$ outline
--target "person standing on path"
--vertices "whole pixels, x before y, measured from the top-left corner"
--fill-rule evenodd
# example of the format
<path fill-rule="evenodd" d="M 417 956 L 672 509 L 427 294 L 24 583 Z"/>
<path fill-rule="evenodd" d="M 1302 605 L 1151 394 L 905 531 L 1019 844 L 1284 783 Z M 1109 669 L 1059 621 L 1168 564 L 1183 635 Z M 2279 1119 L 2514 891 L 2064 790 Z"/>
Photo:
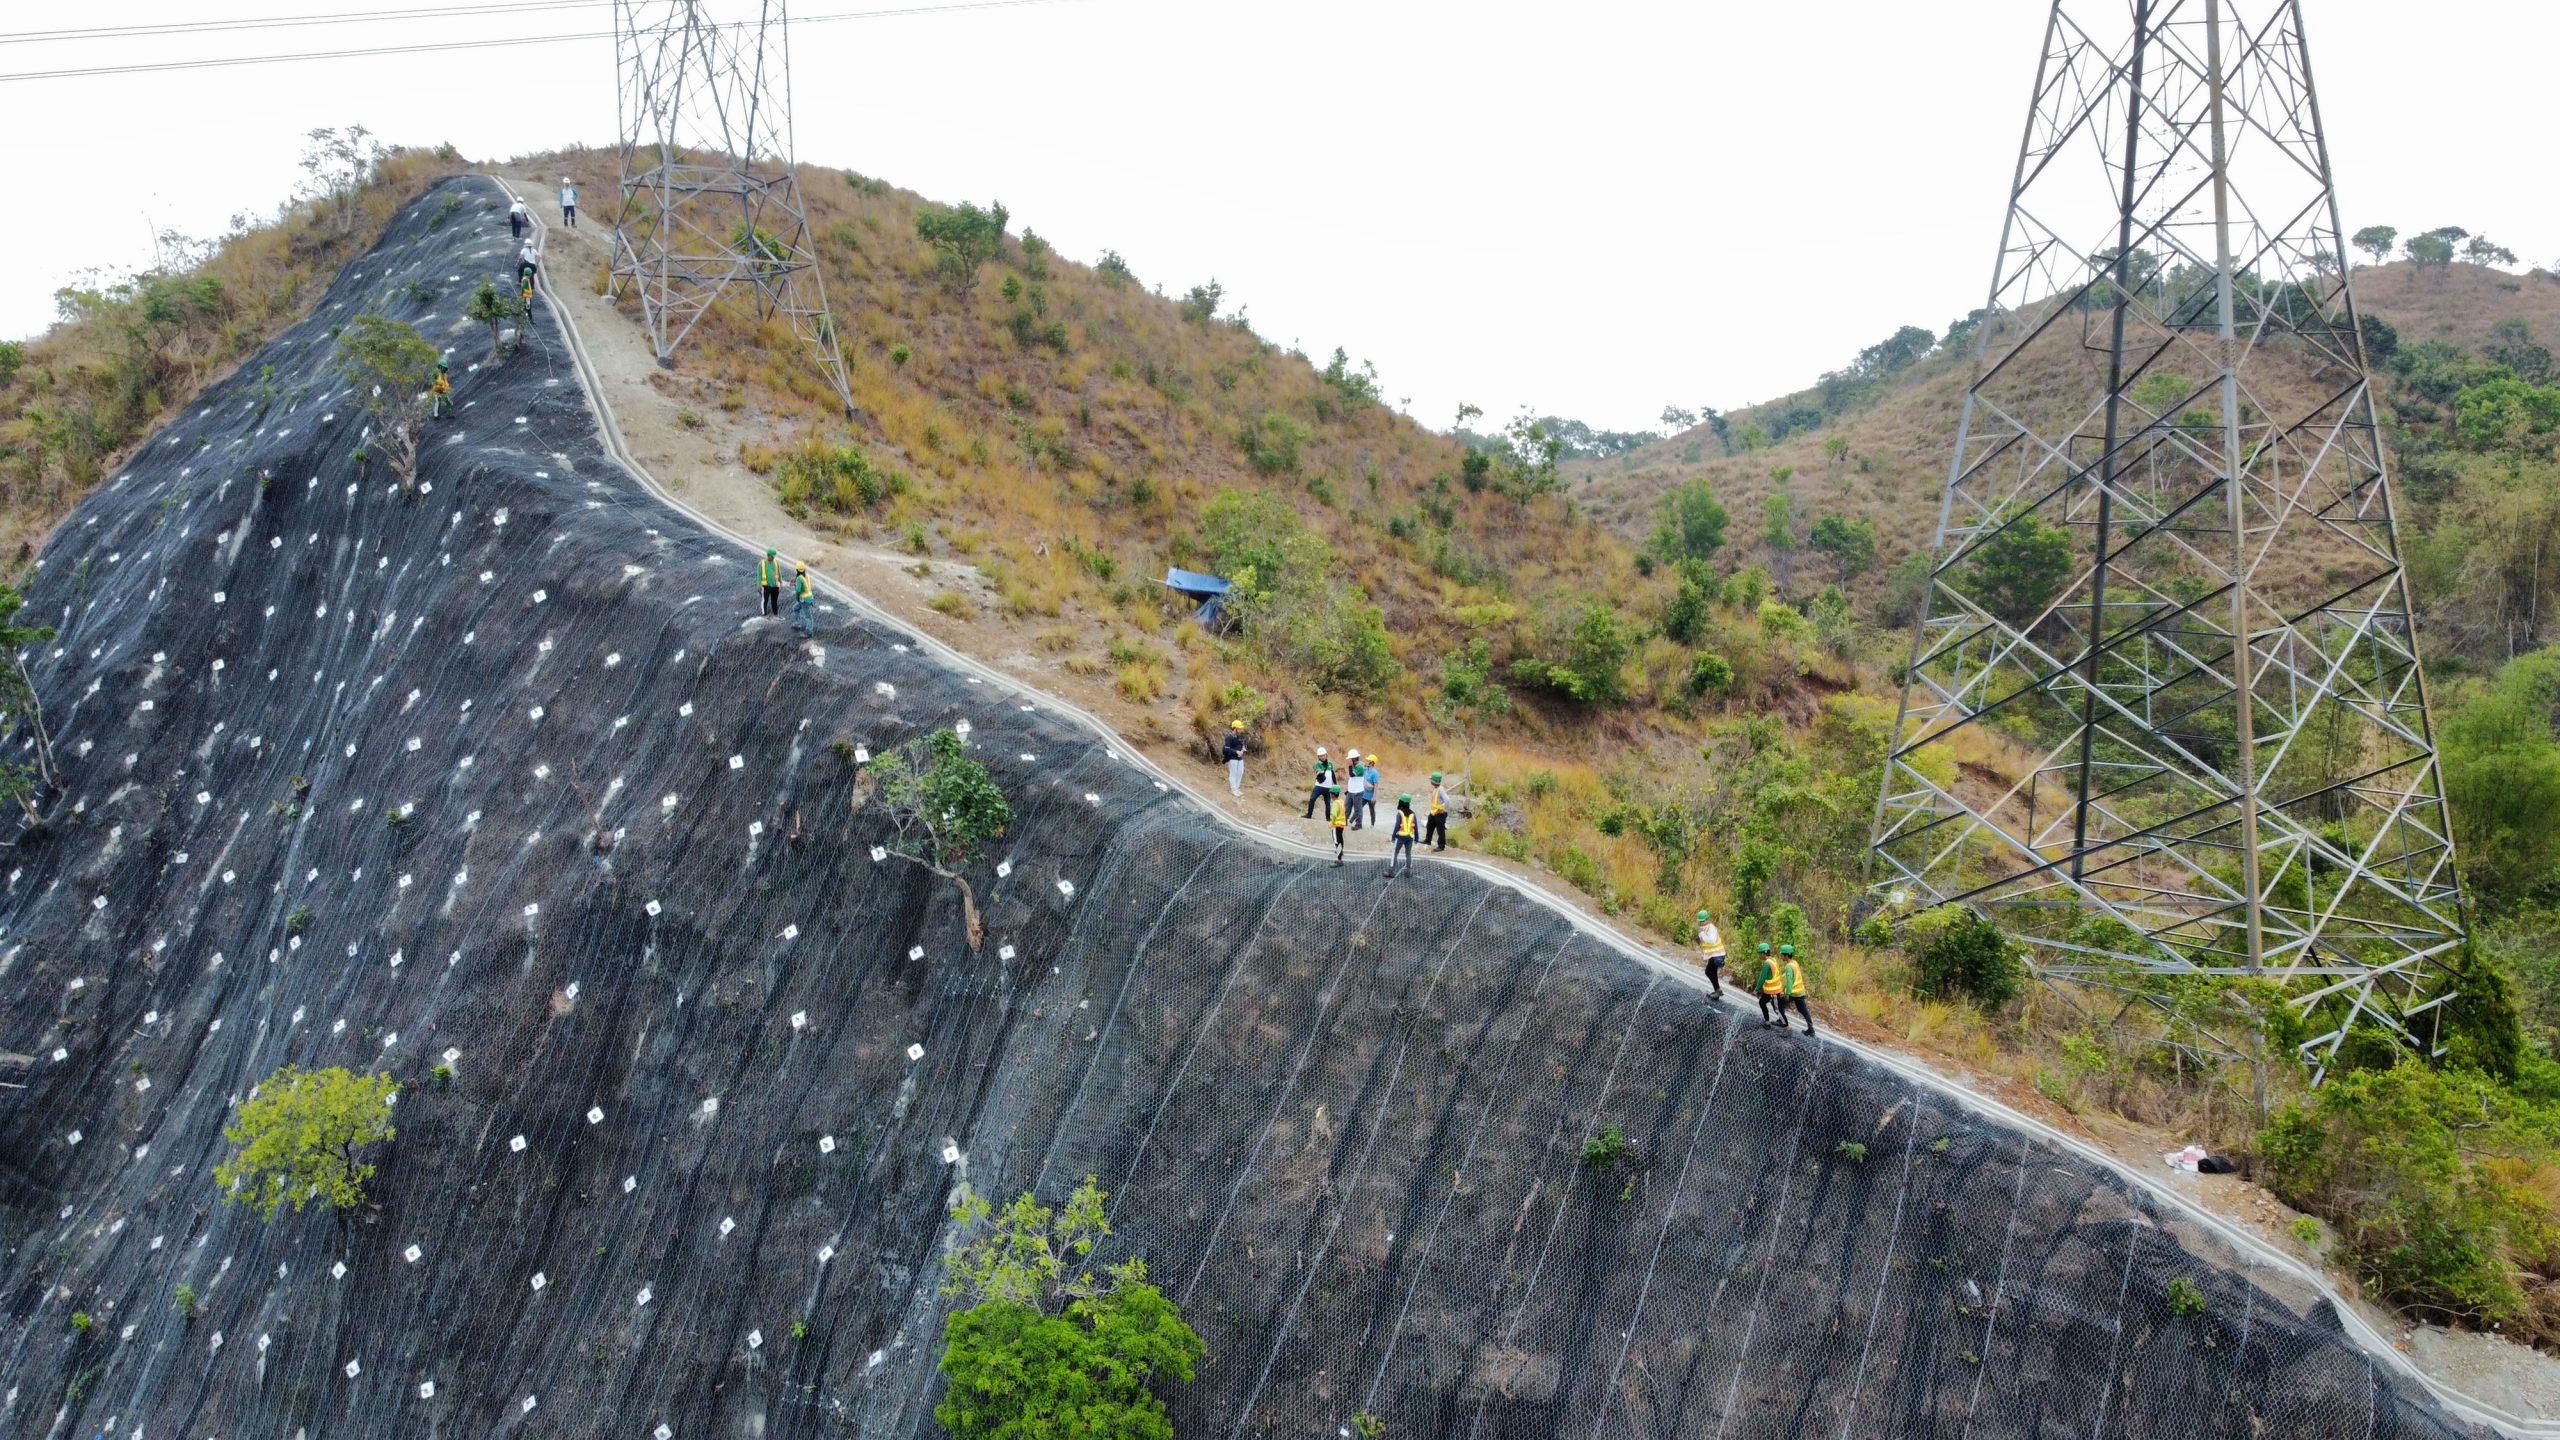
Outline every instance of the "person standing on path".
<path fill-rule="evenodd" d="M 1787 1023 L 1783 1017 L 1782 974 L 1777 958 L 1770 953 L 1771 948 L 1766 941 L 1757 945 L 1758 963 L 1755 987 L 1762 1017 L 1761 1028 L 1785 1027 Z M 1773 1001 L 1778 1012 L 1777 1018 L 1772 1018 Z"/>
<path fill-rule="evenodd" d="M 1362 763 L 1365 782 L 1366 807 L 1368 823 L 1373 827 L 1377 824 L 1377 798 L 1381 791 L 1380 772 L 1373 754 Z M 1409 795 L 1406 799 L 1409 806 Z"/>
<path fill-rule="evenodd" d="M 1715 997 L 1721 1000 L 1722 992 L 1720 975 L 1726 963 L 1727 955 L 1725 943 L 1708 910 L 1702 908 L 1697 914 L 1697 941 L 1700 949 L 1702 964 Z"/>
<path fill-rule="evenodd" d="M 1809 1010 L 1806 984 L 1792 944 L 1780 945 L 1782 987 L 1777 1008 L 1778 1029 L 1790 1029 L 1785 1012 L 1790 1001 L 1804 1021 L 1803 1035 L 1811 1036 L 1815 1031 Z"/>
<path fill-rule="evenodd" d="M 758 581 L 761 593 L 762 615 L 766 617 L 779 617 L 782 575 L 776 550 L 768 547 L 758 565 Z"/>
<path fill-rule="evenodd" d="M 1224 741 L 1223 754 L 1232 796 L 1240 798 L 1247 744 L 1244 720 L 1231 720 L 1229 732 Z"/>
<path fill-rule="evenodd" d="M 1393 878 L 1400 873 L 1410 877 L 1416 830 L 1416 818 L 1412 810 L 1412 797 L 1408 794 L 1401 796 L 1393 821 L 1394 828 L 1391 862 L 1385 878 Z"/>
<path fill-rule="evenodd" d="M 1334 847 L 1334 866 L 1339 869 L 1345 862 L 1345 827 L 1349 817 L 1348 805 L 1332 810 L 1330 818 Z"/>
<path fill-rule="evenodd" d="M 814 636 L 816 630 L 814 588 L 805 564 L 796 565 L 795 595 L 792 621 L 794 630 L 805 636 Z"/>
<path fill-rule="evenodd" d="M 576 228 L 576 217 L 577 192 L 570 178 L 564 176 L 561 182 L 559 197 L 564 227 L 572 229 Z"/>
<path fill-rule="evenodd" d="M 1321 802 L 1325 807 L 1328 821 L 1333 812 L 1332 791 L 1334 776 L 1333 766 L 1325 746 L 1318 746 L 1315 753 L 1314 780 L 1303 818 L 1314 819 L 1316 806 Z"/>
<path fill-rule="evenodd" d="M 532 225 L 530 214 L 520 197 L 513 200 L 508 215 L 512 237 L 521 240 Z"/>
<path fill-rule="evenodd" d="M 1447 807 L 1441 772 L 1433 772 L 1430 778 L 1431 785 L 1424 839 L 1436 853 L 1446 849 L 1446 829 Z"/>
<path fill-rule="evenodd" d="M 1361 819 L 1362 809 L 1367 800 L 1368 779 L 1363 769 L 1360 752 L 1355 749 L 1348 752 L 1345 781 L 1347 796 L 1346 808 L 1350 814 L 1351 828 L 1356 829 L 1362 828 Z"/>

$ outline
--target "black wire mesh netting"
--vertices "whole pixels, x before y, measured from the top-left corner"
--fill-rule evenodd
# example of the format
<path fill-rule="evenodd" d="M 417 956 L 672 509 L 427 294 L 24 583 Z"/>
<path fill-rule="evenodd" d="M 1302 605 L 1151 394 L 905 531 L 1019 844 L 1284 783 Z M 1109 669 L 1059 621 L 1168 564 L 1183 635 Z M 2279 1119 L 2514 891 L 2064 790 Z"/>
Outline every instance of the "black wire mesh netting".
<path fill-rule="evenodd" d="M 550 318 L 500 366 L 461 303 L 509 254 L 496 188 L 455 179 L 416 203 L 319 308 L 103 484 L 47 547 L 29 611 L 61 632 L 34 664 L 68 785 L 58 826 L 6 857 L 0 1039 L 24 1087 L 0 1089 L 0 1238 L 8 1255 L 0 1428 L 22 1436 L 797 1436 L 930 1433 L 954 1191 L 1057 1196 L 1091 1173 L 1112 1193 L 1113 1255 L 1141 1253 L 1208 1342 L 1207 1365 L 1172 1401 L 1181 1434 L 1332 1436 L 1373 1415 L 1389 1436 L 2436 1436 L 2466 1434 L 2344 1339 L 2323 1301 L 2097 1164 L 1824 1042 L 1764 1033 L 1524 896 L 1430 863 L 1396 883 L 1245 840 L 1043 701 L 933 661 L 914 637 L 831 610 L 807 643 L 756 611 L 748 560 L 611 467 Z M 404 1081 L 369 1211 L 258 1219 L 215 1193 L 223 1127 L 249 1088 L 284 1063 L 382 1068 Z M 971 951 L 954 886 L 884 851 L 886 819 L 855 801 L 864 757 L 938 727 L 961 728 L 1017 806 L 1011 832 L 970 867 L 987 934 Z M 407 320 L 454 355 L 459 413 L 431 433 L 415 493 L 356 461 L 364 421 L 328 366 L 333 327 L 369 309 Z M 1614 1126 L 1626 1156 L 1586 1165 L 1584 1144 Z M 2199 1287 L 2202 1313 L 2172 1313 L 2176 1279 Z"/>

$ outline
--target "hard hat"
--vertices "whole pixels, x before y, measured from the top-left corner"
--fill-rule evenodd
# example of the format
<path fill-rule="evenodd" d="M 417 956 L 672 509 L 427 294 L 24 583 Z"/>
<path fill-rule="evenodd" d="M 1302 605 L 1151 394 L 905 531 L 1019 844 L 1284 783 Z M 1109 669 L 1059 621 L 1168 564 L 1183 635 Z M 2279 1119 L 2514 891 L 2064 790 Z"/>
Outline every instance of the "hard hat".
<path fill-rule="evenodd" d="M 1430 777 L 1433 783 L 1437 784 L 1441 782 L 1443 777 L 1441 772 L 1433 772 Z"/>
<path fill-rule="evenodd" d="M 1756 948 L 1759 954 L 1766 955 L 1770 952 L 1771 946 L 1766 942 L 1760 942 Z"/>
<path fill-rule="evenodd" d="M 1701 922 L 1705 922 L 1710 918 L 1708 910 L 1702 909 L 1697 912 L 1696 918 Z"/>
<path fill-rule="evenodd" d="M 807 569 L 805 563 L 795 564 L 795 572 L 805 574 Z"/>
<path fill-rule="evenodd" d="M 1246 728 L 1245 722 L 1240 719 L 1235 719 L 1230 722 L 1230 729 L 1241 731 Z"/>
<path fill-rule="evenodd" d="M 766 558 L 776 558 L 778 551 L 774 548 L 770 547 L 765 552 Z"/>
<path fill-rule="evenodd" d="M 1781 956 L 1792 957 L 1795 953 L 1792 944 L 1782 944 L 1779 948 L 1779 952 Z"/>
<path fill-rule="evenodd" d="M 1319 745 L 1316 749 L 1315 753 L 1319 756 L 1327 755 L 1327 751 L 1326 747 Z"/>
<path fill-rule="evenodd" d="M 1354 747 L 1347 752 L 1348 758 L 1355 759 L 1360 757 L 1361 752 Z"/>
<path fill-rule="evenodd" d="M 1400 794 L 1399 799 L 1400 805 L 1410 805 L 1412 798 L 1411 794 Z"/>

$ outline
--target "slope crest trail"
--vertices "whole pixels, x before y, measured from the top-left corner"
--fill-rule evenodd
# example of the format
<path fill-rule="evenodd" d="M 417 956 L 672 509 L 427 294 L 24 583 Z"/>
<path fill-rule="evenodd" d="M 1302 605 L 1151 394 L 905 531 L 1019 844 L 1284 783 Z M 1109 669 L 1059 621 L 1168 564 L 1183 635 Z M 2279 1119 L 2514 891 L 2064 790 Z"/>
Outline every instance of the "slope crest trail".
<path fill-rule="evenodd" d="M 929 1435 L 949 1202 L 963 1182 L 998 1195 L 1088 1171 L 1115 1183 L 1113 1243 L 1185 1278 L 1211 1361 L 1173 1403 L 1182 1434 L 1334 1434 L 1365 1410 L 1395 1435 L 2077 1434 L 2454 1436 L 2482 1433 L 2348 1339 L 2318 1291 L 2086 1154 L 1852 1050 L 1760 1033 L 1525 894 L 1449 865 L 1398 883 L 1236 834 L 1071 715 L 934 655 L 916 635 L 838 602 L 811 643 L 758 619 L 741 555 L 616 466 L 547 309 L 529 351 L 492 368 L 462 301 L 508 254 L 499 188 L 457 178 L 413 204 L 305 322 L 244 368 L 292 388 L 219 385 L 76 511 L 46 550 L 29 609 L 62 630 L 36 665 L 69 783 L 56 831 L 0 860 L 0 1049 L 33 1057 L 22 1089 L 0 1089 L 0 1430 L 26 1436 Z M 383 1068 L 403 1081 L 370 1212 L 257 1220 L 212 1191 L 230 1105 L 281 1063 Z M 874 852 L 885 826 L 856 805 L 853 753 L 962 723 L 1022 818 L 972 869 L 988 933 L 973 953 L 951 887 Z M 332 327 L 368 310 L 407 320 L 454 356 L 460 414 L 430 435 L 415 495 L 354 461 L 363 422 L 328 370 Z M 1583 1140 L 1617 1126 L 1640 1163 L 1604 1178 L 1580 1163 Z M 2169 1283 L 2200 1286 L 2205 1313 L 2172 1316 Z"/>

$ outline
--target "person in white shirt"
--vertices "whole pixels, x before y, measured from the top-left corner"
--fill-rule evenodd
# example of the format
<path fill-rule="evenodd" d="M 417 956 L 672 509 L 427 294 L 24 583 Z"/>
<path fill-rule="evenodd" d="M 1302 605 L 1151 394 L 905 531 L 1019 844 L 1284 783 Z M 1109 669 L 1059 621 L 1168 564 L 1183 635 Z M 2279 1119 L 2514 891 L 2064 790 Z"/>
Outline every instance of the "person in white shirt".
<path fill-rule="evenodd" d="M 1367 782 L 1360 759 L 1360 753 L 1356 749 L 1349 751 L 1345 782 L 1348 794 L 1348 806 L 1351 818 L 1350 829 L 1363 829 L 1362 821 L 1363 811 L 1368 799 Z"/>
<path fill-rule="evenodd" d="M 1713 993 L 1717 998 L 1721 998 L 1722 991 L 1720 975 L 1726 964 L 1727 954 L 1725 943 L 1708 910 L 1702 909 L 1697 912 L 1697 940 L 1703 965 Z"/>
<path fill-rule="evenodd" d="M 512 237 L 522 240 L 532 224 L 529 212 L 520 197 L 513 201 L 508 214 Z"/>
<path fill-rule="evenodd" d="M 561 206 L 564 227 L 576 229 L 576 214 L 577 192 L 569 177 L 562 178 L 559 194 L 559 201 Z"/>

